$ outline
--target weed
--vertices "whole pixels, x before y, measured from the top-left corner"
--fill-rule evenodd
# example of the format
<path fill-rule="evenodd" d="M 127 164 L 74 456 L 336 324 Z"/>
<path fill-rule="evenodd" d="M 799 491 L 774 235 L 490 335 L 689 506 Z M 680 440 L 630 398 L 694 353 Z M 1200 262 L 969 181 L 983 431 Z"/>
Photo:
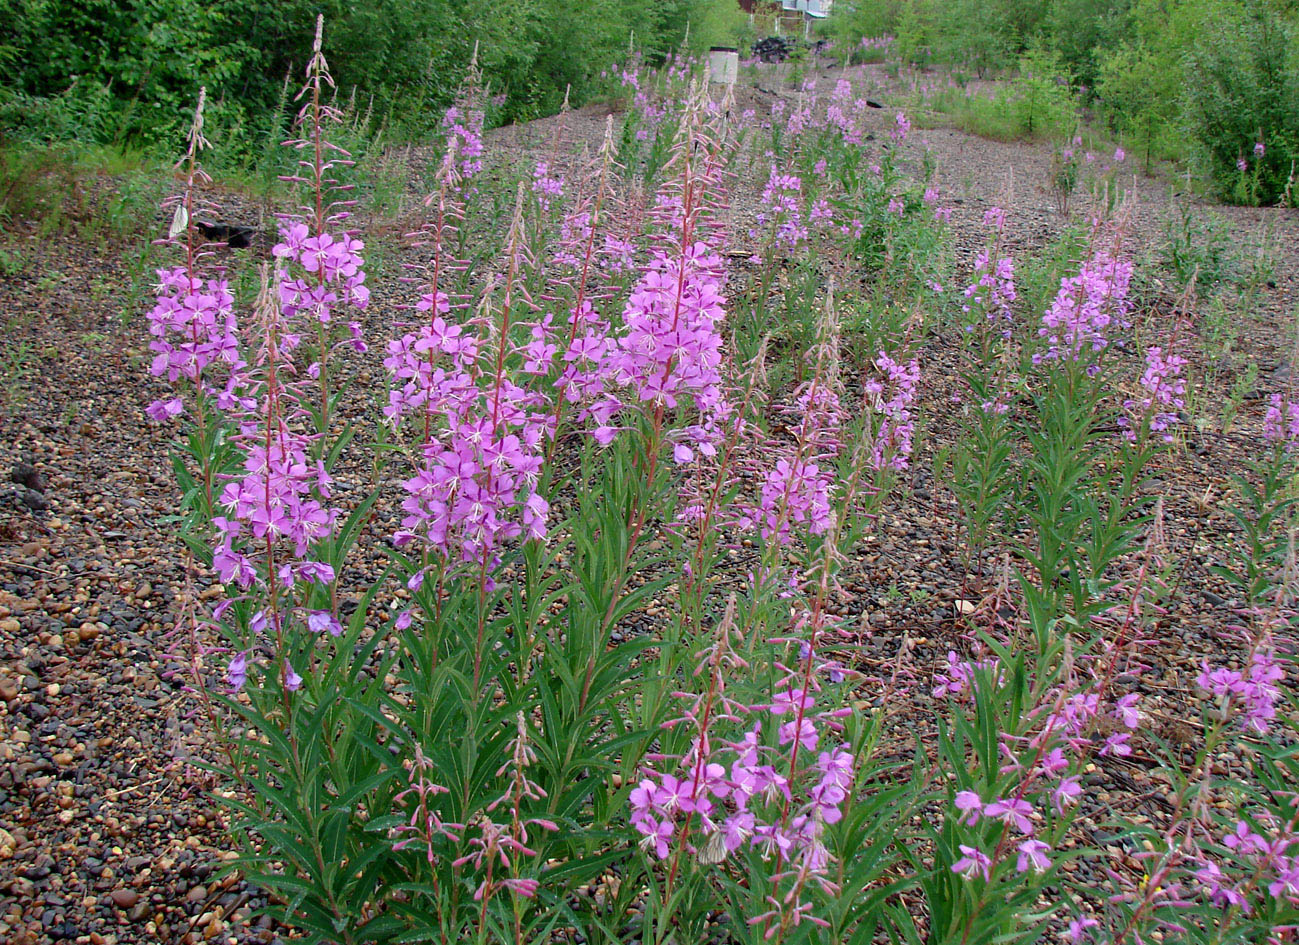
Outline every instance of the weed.
<path fill-rule="evenodd" d="M 0 399 L 6 410 L 11 413 L 19 407 L 25 398 L 23 382 L 29 372 L 33 350 L 31 344 L 25 341 L 0 341 Z"/>
<path fill-rule="evenodd" d="M 8 248 L 0 247 L 0 276 L 11 278 L 20 274 L 25 271 L 27 261 L 22 251 L 17 248 Z"/>
<path fill-rule="evenodd" d="M 1168 271 L 1175 277 L 1178 290 L 1183 291 L 1194 282 L 1197 292 L 1209 295 L 1231 276 L 1237 261 L 1235 245 L 1229 224 L 1220 216 L 1210 213 L 1199 214 L 1189 206 L 1179 205 L 1175 216 L 1165 220 L 1166 243 L 1163 249 L 1163 262 Z"/>

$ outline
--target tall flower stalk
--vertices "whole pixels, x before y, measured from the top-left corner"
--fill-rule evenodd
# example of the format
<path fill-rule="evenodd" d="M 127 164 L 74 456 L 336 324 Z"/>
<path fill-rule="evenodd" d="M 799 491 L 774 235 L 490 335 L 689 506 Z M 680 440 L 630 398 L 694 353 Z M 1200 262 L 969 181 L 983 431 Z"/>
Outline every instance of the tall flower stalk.
<path fill-rule="evenodd" d="M 325 137 L 326 126 L 344 122 L 342 110 L 324 100 L 326 90 L 335 88 L 323 51 L 323 14 L 318 17 L 311 56 L 306 67 L 306 82 L 294 100 L 303 102 L 294 125 L 303 136 L 284 143 L 309 157 L 298 161 L 299 172 L 281 179 L 305 186 L 310 200 L 295 215 L 282 215 L 280 239 L 272 253 L 286 262 L 277 272 L 278 303 L 287 317 L 301 316 L 312 321 L 317 339 L 316 361 L 307 369 L 319 382 L 319 406 L 314 419 L 319 432 L 329 436 L 334 397 L 330 382 L 329 361 L 332 349 L 340 342 L 363 347 L 359 322 L 351 321 L 338 328 L 350 309 L 362 310 L 368 305 L 370 293 L 360 254 L 365 245 L 353 233 L 340 229 L 355 201 L 337 196 L 353 189 L 332 176 L 336 169 L 353 165 L 349 153 Z"/>

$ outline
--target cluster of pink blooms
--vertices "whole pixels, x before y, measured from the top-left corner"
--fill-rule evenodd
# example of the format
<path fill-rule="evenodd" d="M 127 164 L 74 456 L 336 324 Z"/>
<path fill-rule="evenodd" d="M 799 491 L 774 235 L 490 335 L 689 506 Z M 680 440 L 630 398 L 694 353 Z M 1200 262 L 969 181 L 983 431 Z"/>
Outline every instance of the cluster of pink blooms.
<path fill-rule="evenodd" d="M 833 469 L 795 455 L 781 457 L 765 473 L 760 493 L 759 519 L 761 532 L 764 538 L 778 536 L 783 540 L 788 538 L 792 524 L 804 525 L 811 534 L 819 534 L 828 530 L 832 522 L 831 498 L 833 494 L 835 477 Z"/>
<path fill-rule="evenodd" d="M 1233 670 L 1225 667 L 1213 668 L 1205 661 L 1197 681 L 1200 688 L 1220 702 L 1223 709 L 1240 707 L 1243 711 L 1240 723 L 1247 729 L 1258 734 L 1266 734 L 1276 714 L 1276 706 L 1282 695 L 1278 685 L 1286 676 L 1278 662 L 1273 647 L 1262 645 L 1254 648 L 1243 671 Z"/>
<path fill-rule="evenodd" d="M 1100 352 L 1108 345 L 1110 330 L 1130 327 L 1126 317 L 1132 307 L 1127 295 L 1133 272 L 1131 261 L 1116 258 L 1104 251 L 1098 251 L 1082 265 L 1077 275 L 1064 277 L 1053 304 L 1043 318 L 1039 333 L 1048 343 L 1046 359 L 1082 360 L 1086 351 Z"/>
<path fill-rule="evenodd" d="M 613 73 L 617 75 L 623 87 L 633 91 L 632 102 L 641 118 L 635 133 L 636 141 L 648 141 L 669 111 L 669 106 L 676 103 L 669 101 L 655 102 L 652 88 L 642 85 L 640 53 L 635 52 L 624 68 L 612 67 Z M 676 74 L 676 70 L 669 69 L 669 80 Z"/>
<path fill-rule="evenodd" d="M 433 316 L 429 324 L 390 342 L 384 364 L 402 386 L 392 390 L 386 412 L 393 423 L 405 412 L 418 408 L 441 420 L 441 436 L 423 444 L 422 467 L 402 485 L 409 495 L 401 504 L 405 514 L 394 541 L 400 548 L 416 540 L 443 558 L 481 564 L 492 560 L 498 544 L 526 533 L 530 539 L 545 538 L 549 503 L 535 490 L 542 466 L 541 450 L 551 422 L 545 398 L 492 371 L 483 371 L 480 361 L 487 344 L 478 332 Z M 444 295 L 421 302 L 444 312 L 450 307 Z M 511 339 L 497 339 L 500 344 L 512 345 Z M 526 345 L 515 347 L 516 356 Z"/>
<path fill-rule="evenodd" d="M 632 240 L 620 237 L 613 234 L 605 234 L 603 242 L 603 250 L 601 262 L 611 275 L 616 275 L 626 272 L 630 272 L 634 267 L 634 257 L 637 249 L 636 245 Z"/>
<path fill-rule="evenodd" d="M 825 110 L 825 124 L 829 127 L 837 129 L 844 144 L 853 147 L 860 147 L 864 141 L 862 113 L 867 106 L 864 99 L 854 97 L 854 92 L 850 81 L 841 79 L 836 84 Z"/>
<path fill-rule="evenodd" d="M 150 349 L 154 354 L 150 369 L 152 374 L 175 384 L 182 378 L 199 384 L 206 368 L 218 361 L 233 368 L 239 364 L 236 318 L 233 309 L 233 298 L 224 279 L 203 280 L 191 275 L 185 267 L 158 271 L 159 282 L 156 288 L 156 303 L 149 313 Z M 162 420 L 179 415 L 184 410 L 179 397 L 154 402 L 146 410 L 154 420 Z"/>
<path fill-rule="evenodd" d="M 1185 358 L 1175 354 L 1165 354 L 1160 346 L 1151 346 L 1146 353 L 1146 367 L 1139 381 L 1148 394 L 1139 401 L 1127 400 L 1124 405 L 1127 410 L 1143 414 L 1150 411 L 1149 425 L 1152 431 L 1162 434 L 1165 441 L 1172 442 L 1173 437 L 1169 430 L 1179 422 L 1177 411 L 1183 407 L 1186 382 L 1181 370 L 1189 363 Z M 1128 417 L 1120 417 L 1118 422 L 1128 440 L 1135 440 L 1136 434 Z"/>
<path fill-rule="evenodd" d="M 291 595 L 301 585 L 333 583 L 336 575 L 331 565 L 312 558 L 312 547 L 334 535 L 339 511 L 327 505 L 333 485 L 322 460 L 311 458 L 314 437 L 300 431 L 304 399 L 309 395 L 294 378 L 293 353 L 301 339 L 286 329 L 287 319 L 273 299 L 261 307 L 261 343 L 252 364 L 239 375 L 240 394 L 233 414 L 239 422 L 239 432 L 233 439 L 244 454 L 243 472 L 227 480 L 217 501 L 223 512 L 213 518 L 216 535 L 212 566 L 223 584 L 235 584 L 245 591 L 255 587 L 275 601 L 277 594 Z M 250 628 L 259 634 L 268 628 L 278 634 L 289 612 L 282 604 L 254 615 Z M 314 631 L 340 635 L 342 627 L 329 610 L 305 614 L 306 627 Z M 245 684 L 250 650 L 236 654 L 227 668 L 227 679 L 235 689 Z M 286 660 L 282 668 L 282 683 L 289 692 L 301 686 L 301 678 Z"/>
<path fill-rule="evenodd" d="M 808 230 L 803 222 L 801 200 L 802 181 L 798 176 L 782 173 L 773 165 L 770 170 L 769 177 L 761 198 L 763 209 L 756 214 L 756 220 L 759 226 L 771 225 L 777 242 L 792 250 L 808 239 Z"/>
<path fill-rule="evenodd" d="M 846 416 L 839 397 L 827 378 L 819 376 L 800 387 L 794 402 L 786 412 L 791 416 L 793 441 L 778 445 L 776 462 L 763 470 L 758 507 L 742 512 L 738 525 L 742 528 L 757 527 L 764 539 L 788 540 L 793 525 L 803 527 L 811 534 L 823 534 L 833 523 L 832 499 L 835 493 L 837 474 L 834 464 L 841 448 L 840 430 Z"/>
<path fill-rule="evenodd" d="M 273 247 L 273 255 L 299 268 L 303 274 L 291 279 L 289 267 L 282 268 L 278 288 L 280 303 L 285 315 L 291 317 L 300 314 L 326 324 L 330 323 L 338 305 L 347 305 L 363 310 L 368 304 L 370 292 L 366 285 L 361 250 L 365 247 L 362 241 L 347 233 L 335 237 L 328 232 L 313 233 L 306 223 L 290 221 L 281 226 L 280 242 Z"/>
<path fill-rule="evenodd" d="M 1272 395 L 1264 421 L 1264 437 L 1270 441 L 1284 444 L 1291 447 L 1299 443 L 1299 401 L 1283 397 L 1279 392 Z"/>
<path fill-rule="evenodd" d="M 865 390 L 868 401 L 880 420 L 874 436 L 872 463 L 875 469 L 891 468 L 897 470 L 906 470 L 913 447 L 914 420 L 911 411 L 920 377 L 919 360 L 913 359 L 905 364 L 894 360 L 885 353 L 880 353 L 873 363 L 881 376 L 866 381 Z"/>
<path fill-rule="evenodd" d="M 1250 901 L 1249 892 L 1265 887 L 1269 896 L 1283 905 L 1299 906 L 1299 856 L 1289 852 L 1299 848 L 1299 835 L 1295 830 L 1295 821 L 1283 822 L 1272 813 L 1264 811 L 1250 821 L 1240 820 L 1232 831 L 1221 837 L 1220 842 L 1227 852 L 1227 857 L 1216 858 L 1201 851 L 1196 860 L 1197 868 L 1192 874 L 1211 903 L 1221 908 L 1235 907 L 1248 915 L 1256 905 Z M 1260 829 L 1267 830 L 1270 834 L 1259 833 Z"/>
<path fill-rule="evenodd" d="M 1132 693 L 1114 699 L 1107 696 L 1108 678 L 1098 677 L 1084 687 L 1071 671 L 1066 682 L 1051 693 L 1028 716 L 1041 723 L 1031 736 L 1018 740 L 1002 735 L 1000 750 L 1006 760 L 998 774 L 1017 778 L 1013 788 L 985 803 L 979 792 L 969 789 L 958 792 L 954 800 L 956 822 L 972 827 L 985 818 L 999 821 L 1018 834 L 1016 872 L 1041 871 L 1049 868 L 1049 845 L 1035 837 L 1036 822 L 1041 818 L 1040 809 L 1050 808 L 1062 816 L 1081 801 L 1083 788 L 1078 771 L 1086 754 L 1123 757 L 1131 754 L 1130 738 L 1140 724 L 1139 695 Z M 962 699 L 972 699 L 976 684 L 1002 685 L 1002 668 L 994 661 L 968 663 L 948 654 L 949 674 L 936 676 L 935 695 L 949 694 Z M 1000 842 L 993 857 L 973 845 L 960 845 L 962 856 L 951 868 L 963 877 L 988 879 L 1004 846 Z M 990 674 L 986 683 L 979 683 L 980 671 Z"/>
<path fill-rule="evenodd" d="M 481 108 L 477 107 L 471 95 L 465 97 L 463 103 L 451 106 L 446 112 L 442 122 L 459 158 L 459 177 L 466 181 L 480 173 L 483 167 L 483 132 L 484 114 Z"/>
<path fill-rule="evenodd" d="M 413 308 L 425 319 L 416 329 L 388 342 L 384 364 L 394 380 L 383 415 L 395 427 L 407 415 L 424 420 L 416 471 L 404 482 L 403 519 L 392 540 L 398 548 L 413 545 L 442 562 L 454 561 L 486 567 L 494 566 L 500 544 L 516 538 L 545 539 L 549 504 L 536 490 L 543 463 L 542 451 L 552 429 L 549 398 L 516 382 L 510 372 L 517 368 L 520 380 L 548 373 L 556 348 L 552 340 L 550 315 L 533 322 L 510 320 L 509 308 L 503 309 L 499 326 L 484 317 L 460 324 L 450 320 L 452 301 L 442 287 L 448 274 L 464 266 L 450 252 L 462 211 L 456 197 L 458 169 L 450 164 L 435 196 L 438 214 L 419 236 L 434 252 L 424 289 Z M 515 257 L 511 264 L 511 280 L 518 264 L 531 262 L 526 249 L 517 242 L 523 229 L 519 208 L 510 228 Z M 532 307 L 526 296 L 512 299 L 507 287 L 505 306 Z M 425 578 L 422 569 L 409 577 L 408 586 L 416 589 Z M 399 622 L 411 619 L 406 611 Z"/>
<path fill-rule="evenodd" d="M 785 128 L 786 133 L 792 138 L 798 138 L 812 122 L 814 117 L 810 104 L 804 104 L 791 110 L 786 119 Z"/>
<path fill-rule="evenodd" d="M 583 206 L 565 210 L 560 220 L 559 229 L 559 238 L 552 257 L 558 267 L 581 271 L 586 257 L 586 252 L 593 229 L 592 214 L 588 207 Z"/>
<path fill-rule="evenodd" d="M 649 769 L 630 796 L 631 823 L 659 859 L 667 859 L 676 844 L 685 843 L 685 825 L 692 822 L 705 841 L 718 842 L 728 854 L 746 845 L 761 851 L 764 857 L 799 866 L 815 876 L 825 872 L 831 859 L 823 838 L 825 825 L 839 822 L 854 782 L 854 755 L 841 743 L 820 751 L 823 726 L 833 715 L 814 713 L 814 694 L 792 687 L 777 692 L 770 705 L 749 707 L 750 712 L 764 709 L 782 721 L 777 727 L 776 746 L 763 745 L 761 725 L 756 725 L 740 739 L 701 757 L 698 741 L 687 759 L 682 777 Z M 794 746 L 808 755 L 817 752 L 815 762 L 792 770 Z"/>
<path fill-rule="evenodd" d="M 1003 681 L 1002 669 L 996 657 L 977 661 L 961 660 L 955 652 L 949 651 L 946 658 L 947 664 L 947 673 L 935 673 L 932 693 L 935 698 L 949 697 L 963 701 L 972 701 L 975 696 L 975 689 L 979 673 L 989 673 L 993 686 L 1000 686 Z"/>
<path fill-rule="evenodd" d="M 552 257 L 558 268 L 557 284 L 567 285 L 574 302 L 609 297 L 613 294 L 615 278 L 636 269 L 637 242 L 644 223 L 643 204 L 641 200 L 618 196 L 612 187 L 610 176 L 614 163 L 615 149 L 610 121 L 598 158 L 582 175 L 599 181 L 594 192 L 580 189 L 576 200 L 565 209 L 560 219 L 558 240 Z M 610 227 L 611 221 L 617 221 L 617 232 Z M 597 233 L 597 208 L 601 209 Z M 542 296 L 547 301 L 559 301 L 548 296 Z"/>
<path fill-rule="evenodd" d="M 687 400 L 707 419 L 725 407 L 721 386 L 722 341 L 719 328 L 724 314 L 724 265 L 720 254 L 706 241 L 698 240 L 686 246 L 655 250 L 632 290 L 623 311 L 622 329 L 603 354 L 598 370 L 614 387 L 627 389 L 639 403 L 673 410 Z M 592 407 L 592 414 L 600 425 L 595 432 L 597 440 L 606 440 L 613 433 L 610 424 L 622 405 L 616 396 L 606 396 Z M 681 434 L 700 443 L 712 441 L 704 421 Z M 689 460 L 681 453 L 677 459 Z"/>
<path fill-rule="evenodd" d="M 242 476 L 226 484 L 219 498 L 228 515 L 214 518 L 219 540 L 214 552 L 213 565 L 222 583 L 233 582 L 246 589 L 261 580 L 254 560 L 268 547 L 282 549 L 281 562 L 275 577 L 285 588 L 293 588 L 299 581 L 329 584 L 335 579 L 332 566 L 306 559 L 310 546 L 332 535 L 339 511 L 328 508 L 320 501 L 329 499 L 331 480 L 320 461 L 311 461 L 307 455 L 311 442 L 305 437 L 283 430 L 272 438 L 270 447 L 255 441 L 249 443 Z"/>
<path fill-rule="evenodd" d="M 987 803 L 983 802 L 978 793 L 970 790 L 957 792 L 954 805 L 959 814 L 959 822 L 972 827 L 984 818 L 1002 822 L 1022 838 L 1016 844 L 1017 855 L 1016 869 L 1020 874 L 1030 870 L 1041 872 L 1050 867 L 1050 845 L 1034 836 L 1037 813 L 1031 804 L 1019 797 L 995 798 Z M 951 867 L 952 871 L 970 880 L 980 875 L 986 882 L 994 865 L 992 858 L 975 846 L 958 844 L 962 855 Z"/>
<path fill-rule="evenodd" d="M 1009 336 L 1009 323 L 1013 320 L 1012 305 L 1017 297 L 1014 275 L 1014 263 L 1012 257 L 1001 257 L 993 266 L 988 251 L 982 250 L 976 257 L 974 268 L 974 280 L 963 292 L 968 302 L 962 305 L 962 311 L 969 313 L 976 308 L 982 311 L 987 322 L 991 324 L 1001 323 L 1003 335 Z M 967 326 L 967 330 L 973 330 L 973 326 Z"/>
<path fill-rule="evenodd" d="M 367 307 L 370 295 L 361 255 L 363 242 L 341 229 L 354 201 L 343 199 L 326 200 L 329 192 L 342 193 L 350 188 L 330 176 L 335 168 L 353 165 L 348 152 L 323 138 L 324 125 L 343 122 L 341 110 L 323 100 L 327 86 L 334 86 L 322 50 L 323 19 L 318 18 L 316 39 L 301 96 L 307 98 L 294 123 L 305 135 L 285 143 L 310 158 L 298 160 L 298 173 L 281 179 L 310 187 L 315 197 L 315 208 L 280 216 L 280 239 L 271 252 L 284 263 L 277 266 L 275 287 L 280 311 L 287 320 L 299 316 L 330 327 L 340 306 L 361 310 Z M 364 351 L 359 322 L 347 322 L 351 342 L 358 350 Z M 332 329 L 321 329 L 322 340 L 332 335 Z M 308 372 L 318 376 L 320 365 L 312 365 Z M 319 352 L 323 364 L 330 352 Z M 293 348 L 286 344 L 281 351 L 288 354 Z"/>
<path fill-rule="evenodd" d="M 552 171 L 549 163 L 545 161 L 539 161 L 534 169 L 531 189 L 537 196 L 541 209 L 546 212 L 551 208 L 552 200 L 562 198 L 564 190 L 564 181 L 561 175 Z"/>
<path fill-rule="evenodd" d="M 911 123 L 903 112 L 898 112 L 895 117 L 895 123 L 893 128 L 889 132 L 889 137 L 894 141 L 900 144 L 905 141 L 911 129 Z"/>

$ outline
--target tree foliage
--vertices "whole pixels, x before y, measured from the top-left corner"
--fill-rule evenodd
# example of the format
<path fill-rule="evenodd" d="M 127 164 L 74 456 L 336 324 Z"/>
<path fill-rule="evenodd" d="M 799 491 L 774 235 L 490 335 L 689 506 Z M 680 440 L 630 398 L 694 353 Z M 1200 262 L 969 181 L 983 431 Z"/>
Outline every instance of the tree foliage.
<path fill-rule="evenodd" d="M 444 0 L 0 0 L 0 67 L 0 133 L 52 142 L 88 132 L 96 139 L 146 146 L 175 139 L 175 132 L 191 111 L 200 85 L 207 86 L 215 124 L 237 129 L 247 142 L 261 138 L 288 74 L 294 86 L 308 57 L 317 13 L 326 18 L 325 51 L 344 100 L 354 94 L 392 134 L 415 137 L 435 126 L 477 49 L 479 62 L 496 103 L 491 118 L 499 122 L 533 118 L 558 109 L 567 91 L 576 102 L 595 92 L 602 72 L 633 45 L 652 62 L 680 44 L 692 22 L 698 42 L 712 28 L 733 29 L 736 0 L 611 0 L 594 4 L 577 0 L 503 0 L 468 5 Z"/>
<path fill-rule="evenodd" d="M 887 0 L 879 3 L 847 2 L 838 5 L 829 28 L 838 41 L 853 44 L 863 36 L 895 35 L 897 53 L 904 62 L 945 64 L 964 74 L 983 76 L 1013 69 L 1027 51 L 1054 57 L 1115 133 L 1138 150 L 1148 168 L 1157 158 L 1176 158 L 1198 167 L 1221 197 L 1242 203 L 1272 203 L 1284 198 L 1299 167 L 1299 2 L 1286 0 Z"/>

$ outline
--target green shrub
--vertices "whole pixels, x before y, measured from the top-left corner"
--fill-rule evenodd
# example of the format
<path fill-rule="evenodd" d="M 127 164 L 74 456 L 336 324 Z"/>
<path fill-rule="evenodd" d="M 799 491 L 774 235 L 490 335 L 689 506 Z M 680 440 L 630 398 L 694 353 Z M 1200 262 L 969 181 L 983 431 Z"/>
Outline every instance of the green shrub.
<path fill-rule="evenodd" d="M 1187 52 L 1185 120 L 1199 146 L 1207 174 L 1219 196 L 1236 203 L 1272 204 L 1282 196 L 1299 154 L 1299 32 L 1273 8 L 1260 0 L 1249 0 L 1244 4 L 1214 4 L 1212 16 L 1204 16 L 1199 42 Z M 1257 144 L 1263 144 L 1262 154 L 1256 153 Z"/>
<path fill-rule="evenodd" d="M 990 94 L 954 87 L 940 88 L 925 99 L 926 106 L 946 115 L 956 127 L 979 136 L 1004 141 L 1024 139 L 1059 138 L 1072 130 L 1077 122 L 1076 104 L 1068 77 L 1055 57 L 1040 52 L 1021 57 L 1019 73 L 1010 81 L 997 84 Z"/>
<path fill-rule="evenodd" d="M 1178 139 L 1178 97 L 1180 66 L 1176 59 L 1146 45 L 1128 44 L 1118 47 L 1101 58 L 1095 91 L 1111 131 L 1118 133 L 1141 157 L 1145 169 L 1148 174 L 1155 158 L 1175 156 L 1180 143 Z"/>

